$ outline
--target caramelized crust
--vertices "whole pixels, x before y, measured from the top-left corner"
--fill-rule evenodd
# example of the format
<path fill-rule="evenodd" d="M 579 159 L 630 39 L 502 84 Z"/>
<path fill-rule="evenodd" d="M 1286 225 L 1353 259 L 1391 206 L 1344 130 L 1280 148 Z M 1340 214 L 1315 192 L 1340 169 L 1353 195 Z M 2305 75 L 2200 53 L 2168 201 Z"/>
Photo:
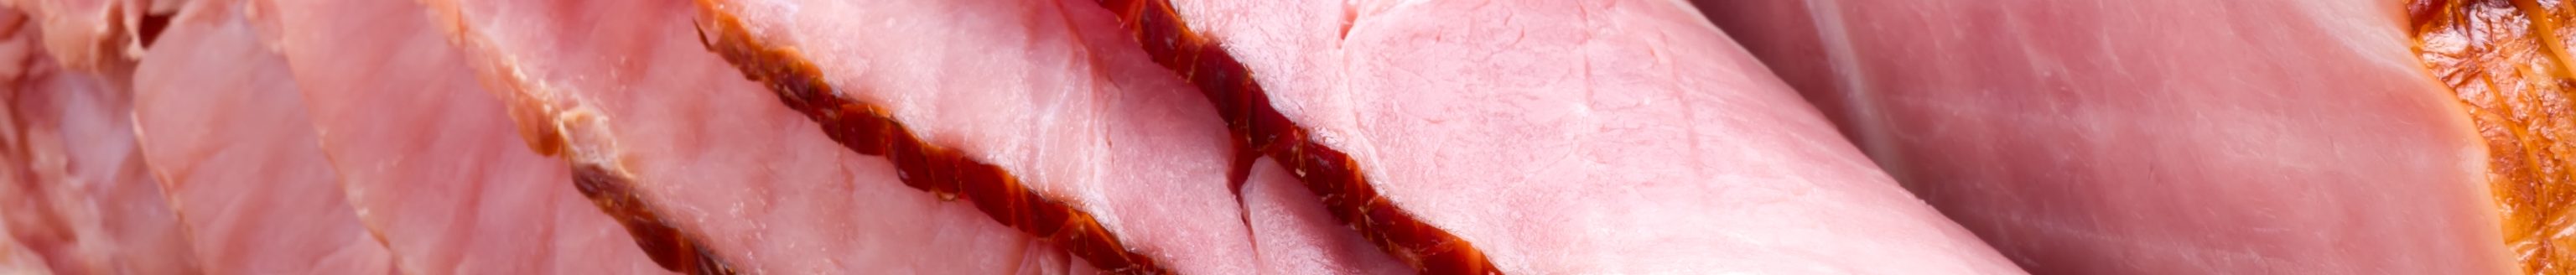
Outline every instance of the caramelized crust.
<path fill-rule="evenodd" d="M 688 274 L 711 275 L 728 275 L 737 273 L 701 246 L 696 238 L 668 225 L 661 216 L 652 210 L 632 188 L 632 181 L 597 165 L 573 164 L 574 182 L 578 190 L 598 207 L 625 227 L 645 253 L 659 265 L 668 270 Z"/>
<path fill-rule="evenodd" d="M 1262 87 L 1251 78 L 1251 72 L 1214 41 L 1189 28 L 1167 0 L 1100 0 L 1122 23 L 1155 61 L 1199 88 L 1216 107 L 1232 132 L 1239 154 L 1234 164 L 1233 184 L 1239 189 L 1254 157 L 1266 155 L 1281 163 L 1321 199 L 1334 217 L 1352 227 L 1376 245 L 1424 274 L 1501 274 L 1471 243 L 1422 221 L 1388 201 L 1375 190 L 1353 160 L 1344 153 L 1310 140 L 1308 130 L 1293 123 L 1273 107 Z"/>
<path fill-rule="evenodd" d="M 923 141 L 879 106 L 842 97 L 843 93 L 823 80 L 820 70 L 800 55 L 751 38 L 738 17 L 709 9 L 700 27 L 702 43 L 742 71 L 747 78 L 765 84 L 785 105 L 817 122 L 831 139 L 857 153 L 887 157 L 897 168 L 900 181 L 913 188 L 930 192 L 945 200 L 966 199 L 995 221 L 1055 244 L 1088 263 L 1112 274 L 1167 274 L 1171 272 L 1153 260 L 1128 248 L 1089 214 L 1057 200 L 1041 196 L 1002 168 L 965 157 L 961 152 Z M 711 3 L 700 2 L 705 7 L 714 7 Z"/>
<path fill-rule="evenodd" d="M 2576 274 L 2576 248 L 2564 244 L 2576 244 L 2576 221 L 2566 209 L 2576 197 L 2576 185 L 2571 185 L 2570 158 L 2576 137 L 2576 105 L 2570 103 L 2571 74 L 2563 22 L 2570 20 L 2567 2 L 2544 3 L 2537 0 L 2409 0 L 2406 4 L 2418 57 L 2435 78 L 2454 90 L 2468 110 L 2489 149 L 2491 167 L 2488 177 L 2501 214 L 2507 247 L 2519 256 L 2523 271 L 2530 274 Z"/>

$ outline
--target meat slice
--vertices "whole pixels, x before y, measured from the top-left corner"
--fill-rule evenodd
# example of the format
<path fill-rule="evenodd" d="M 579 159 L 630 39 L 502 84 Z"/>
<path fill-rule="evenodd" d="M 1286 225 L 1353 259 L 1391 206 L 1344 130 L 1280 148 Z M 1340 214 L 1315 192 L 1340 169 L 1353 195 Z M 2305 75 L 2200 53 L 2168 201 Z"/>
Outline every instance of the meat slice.
<path fill-rule="evenodd" d="M 40 27 L 20 13 L 0 9 L 0 51 L 0 90 L 0 139 L 0 217 L 8 234 L 0 234 L 0 261 L 10 262 L 0 272 L 33 271 L 68 274 L 186 274 L 196 272 L 196 263 L 158 183 L 146 173 L 130 122 L 130 94 L 120 88 L 118 76 L 85 73 L 67 69 L 42 52 Z"/>
<path fill-rule="evenodd" d="M 468 58 L 469 66 L 504 103 L 529 144 L 539 151 L 560 155 L 573 167 L 577 186 L 636 234 L 647 254 L 667 268 L 688 273 L 776 273 L 781 274 L 1062 272 L 1079 266 L 1047 243 L 1034 241 L 981 215 L 972 204 L 946 202 L 900 183 L 895 166 L 879 158 L 855 154 L 828 139 L 818 128 L 706 50 L 689 24 L 697 9 L 681 1 L 586 1 L 459 0 L 427 2 L 434 19 L 451 33 Z"/>
<path fill-rule="evenodd" d="M 41 46 L 64 67 L 76 71 L 121 74 L 131 73 L 134 60 L 141 57 L 143 49 L 187 0 L 0 0 L 0 5 L 17 10 L 30 18 L 36 26 L 42 29 Z M 125 82 L 112 83 L 120 89 L 125 89 Z"/>
<path fill-rule="evenodd" d="M 382 242 L 365 231 L 318 143 L 284 59 L 267 49 L 243 16 L 243 6 L 231 1 L 195 2 L 178 17 L 162 48 L 146 54 L 137 68 L 135 116 L 144 156 L 163 183 L 209 274 L 392 274 L 392 260 Z"/>
<path fill-rule="evenodd" d="M 977 187 L 972 177 L 958 176 L 967 192 L 961 198 L 979 205 L 997 220 L 1065 247 L 1090 264 L 1112 270 L 1150 272 L 1165 268 L 1178 273 L 1224 273 L 1255 268 L 1251 242 L 1240 208 L 1227 181 L 1228 147 L 1223 128 L 1205 99 L 1150 62 L 1107 13 L 1088 2 L 1043 0 L 909 1 L 699 1 L 713 47 L 754 79 L 767 82 L 783 101 L 823 124 L 842 143 L 861 153 L 889 156 L 900 166 L 915 165 L 911 150 L 960 153 L 963 159 L 996 167 L 1021 186 Z M 929 191 L 942 192 L 949 168 L 929 166 L 921 179 L 907 175 L 906 183 L 929 182 Z M 1070 205 L 1069 222 L 1021 219 L 1022 212 L 1059 212 L 1053 204 Z M 879 152 L 877 139 L 895 139 L 898 145 Z M 904 147 L 914 139 L 927 145 L 924 149 Z M 1105 230 L 1103 236 L 1087 236 L 1093 226 Z M 878 126 L 869 119 L 887 120 L 892 126 Z M 1021 200 L 1037 203 L 1025 206 L 1007 205 Z M 866 37 L 904 37 L 908 39 L 870 39 Z"/>
<path fill-rule="evenodd" d="M 263 11 L 262 25 L 275 26 L 272 44 L 283 53 L 312 115 L 320 146 L 338 172 L 359 217 L 393 253 L 404 274 L 644 274 L 663 271 L 645 256 L 624 229 L 575 191 L 568 167 L 527 149 L 499 101 L 482 89 L 459 50 L 447 42 L 445 32 L 431 26 L 423 5 L 409 1 L 331 1 L 280 0 L 255 2 Z"/>
<path fill-rule="evenodd" d="M 2494 274 L 2514 272 L 2493 195 L 2486 181 L 2511 175 L 2489 173 L 2488 151 L 2458 98 L 2448 95 L 2411 53 L 2404 1 L 2051 1 L 2047 0 L 1959 1 L 1814 0 L 1810 1 L 1704 1 L 1705 11 L 1812 99 L 1829 104 L 1856 141 L 1905 185 L 2034 273 L 2103 274 L 2354 273 L 2427 274 Z"/>
<path fill-rule="evenodd" d="M 1150 15 L 1130 18 L 1141 41 L 1177 44 L 1157 56 L 1213 94 L 1267 90 L 1267 94 L 1231 96 L 1255 103 L 1220 102 L 1221 108 L 1248 114 L 1234 127 L 1255 129 L 1249 137 L 1279 139 L 1266 147 L 1349 223 L 1422 271 L 1465 270 L 1460 264 L 1411 258 L 1458 252 L 1468 246 L 1419 241 L 1432 234 L 1387 216 L 1403 214 L 1469 243 L 1502 273 L 1805 272 L 1898 273 L 2011 273 L 2017 271 L 1965 231 L 1906 194 L 1832 131 L 1832 126 L 1685 5 L 1664 1 L 1392 1 L 1348 3 L 1306 2 L 1179 1 L 1171 6 L 1191 29 L 1159 29 Z M 1227 74 L 1227 61 L 1239 61 L 1259 90 L 1197 76 Z M 1375 201 L 1337 203 L 1335 193 L 1375 195 Z M 1110 9 L 1154 11 L 1154 1 L 1130 7 L 1111 0 Z M 1262 120 L 1273 111 L 1293 128 Z"/>

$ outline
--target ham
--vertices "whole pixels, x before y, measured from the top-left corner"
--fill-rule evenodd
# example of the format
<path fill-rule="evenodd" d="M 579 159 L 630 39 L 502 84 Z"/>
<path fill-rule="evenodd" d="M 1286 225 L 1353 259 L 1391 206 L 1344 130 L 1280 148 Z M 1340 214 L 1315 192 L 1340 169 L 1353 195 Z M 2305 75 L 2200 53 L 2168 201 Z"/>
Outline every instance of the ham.
<path fill-rule="evenodd" d="M 1177 2 L 1170 5 L 1209 42 L 1181 41 L 1224 46 L 1266 93 L 1267 104 L 1243 108 L 1271 109 L 1298 126 L 1279 143 L 1305 143 L 1309 164 L 1320 146 L 1344 153 L 1382 199 L 1429 225 L 1470 243 L 1504 273 L 1620 273 L 1692 271 L 1914 273 L 2018 273 L 1973 237 L 1899 189 L 1835 134 L 1824 120 L 1683 4 L 1654 1 L 1443 1 L 1328 3 Z M 1427 251 L 1399 239 L 1398 256 Z M 1196 67 L 1178 66 L 1185 75 L 1208 75 L 1206 62 Z M 1419 270 L 1442 270 L 1438 263 L 1414 263 Z M 1199 82 L 1203 90 L 1228 84 Z M 1308 163 L 1290 168 L 1314 172 Z M 1368 213 L 1383 211 L 1374 200 Z"/>
<path fill-rule="evenodd" d="M 208 274 L 288 273 L 307 274 L 389 274 L 395 272 L 391 256 L 383 242 L 363 228 L 340 185 L 340 179 L 321 148 L 285 60 L 261 44 L 261 37 L 243 15 L 246 9 L 236 1 L 196 1 L 174 20 L 170 35 L 137 64 L 134 117 L 143 155 L 163 185 Z"/>
<path fill-rule="evenodd" d="M 577 192 L 569 168 L 530 150 L 517 137 L 504 105 L 483 89 L 459 50 L 447 42 L 445 31 L 432 26 L 424 5 L 409 1 L 262 1 L 250 2 L 265 12 L 256 20 L 281 54 L 310 113 L 318 144 L 338 174 L 348 200 L 360 219 L 394 256 L 396 264 L 405 274 L 645 274 L 663 271 L 646 257 L 626 231 Z"/>
<path fill-rule="evenodd" d="M 44 31 L 22 13 L 0 10 L 0 22 L 8 22 L 0 33 L 0 61 L 9 64 L 0 70 L 0 118 L 0 168 L 0 220 L 8 233 L 0 236 L 0 273 L 45 273 L 78 274 L 115 273 L 138 274 L 182 274 L 196 272 L 198 266 L 165 198 L 160 183 L 147 172 L 130 124 L 130 92 L 118 84 L 124 76 L 92 73 L 67 68 L 43 51 L 39 41 Z"/>
<path fill-rule="evenodd" d="M 2494 274 L 2513 272 L 2518 255 L 2504 246 L 2497 195 L 2487 182 L 2511 173 L 2489 173 L 2489 147 L 2461 103 L 2414 58 L 2404 1 L 1925 1 L 1815 0 L 1807 1 L 1702 1 L 1709 15 L 1837 121 L 1856 143 L 1912 191 L 2034 273 L 2119 274 L 2301 273 Z"/>
<path fill-rule="evenodd" d="M 1102 9 L 1083 1 L 700 1 L 711 46 L 753 79 L 764 81 L 787 106 L 805 112 L 851 151 L 891 157 L 900 166 L 928 163 L 926 179 L 907 178 L 905 183 L 930 182 L 932 192 L 944 192 L 938 182 L 950 181 L 936 159 L 914 160 L 909 149 L 937 153 L 952 149 L 961 158 L 989 168 L 960 168 L 956 171 L 1000 170 L 1013 184 L 980 187 L 970 176 L 959 176 L 964 199 L 998 221 L 1061 246 L 1094 267 L 1135 272 L 1222 273 L 1255 268 L 1252 242 L 1228 179 L 1229 150 L 1222 125 L 1205 99 L 1153 64 Z M 1030 216 L 1070 215 L 1069 221 L 1021 219 Z M 851 34 L 917 39 L 862 39 Z M 879 139 L 896 144 L 878 153 Z M 909 148 L 915 141 L 931 148 Z M 906 24 L 877 24 L 889 20 Z"/>
<path fill-rule="evenodd" d="M 945 201 L 899 182 L 897 168 L 882 158 L 862 156 L 835 144 L 815 126 L 707 51 L 689 22 L 697 10 L 685 1 L 426 1 L 433 18 L 462 50 L 472 71 L 505 106 L 531 149 L 562 157 L 583 193 L 627 227 L 647 255 L 668 270 L 702 274 L 747 273 L 759 274 L 1068 272 L 1082 266 L 1044 242 L 1036 242 L 992 221 L 970 204 Z"/>

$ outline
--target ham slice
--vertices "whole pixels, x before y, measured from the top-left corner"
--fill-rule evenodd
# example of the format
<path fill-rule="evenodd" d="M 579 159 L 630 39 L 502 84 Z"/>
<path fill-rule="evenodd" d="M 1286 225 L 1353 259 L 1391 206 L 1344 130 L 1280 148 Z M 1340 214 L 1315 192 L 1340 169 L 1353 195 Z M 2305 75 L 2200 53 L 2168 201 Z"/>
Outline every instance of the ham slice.
<path fill-rule="evenodd" d="M 0 234 L 0 273 L 125 274 L 183 274 L 196 272 L 197 264 L 157 181 L 147 173 L 130 125 L 130 93 L 121 88 L 119 76 L 92 74 L 65 68 L 43 52 L 38 40 L 43 36 L 38 23 L 13 10 L 0 13 L 0 48 L 0 93 L 0 145 L 0 217 L 8 234 Z"/>
<path fill-rule="evenodd" d="M 626 231 L 575 191 L 568 167 L 526 149 L 501 103 L 481 87 L 459 51 L 447 41 L 445 32 L 432 26 L 423 6 L 411 1 L 278 0 L 253 2 L 263 9 L 261 21 L 288 63 L 311 115 L 321 148 L 337 171 L 359 217 L 393 254 L 403 274 L 642 274 L 661 272 L 636 246 Z"/>
<path fill-rule="evenodd" d="M 1171 5 L 1201 38 L 1151 36 L 1169 30 L 1141 29 L 1142 40 L 1221 45 L 1267 93 L 1264 104 L 1238 108 L 1272 109 L 1297 126 L 1295 131 L 1264 133 L 1307 148 L 1297 171 L 1314 171 L 1318 147 L 1341 151 L 1384 202 L 1368 201 L 1370 216 L 1389 203 L 1423 222 L 1471 243 L 1503 273 L 1802 272 L 1903 273 L 2017 273 L 1977 240 L 1898 188 L 1834 133 L 1828 123 L 1684 5 L 1660 1 L 1433 1 L 1326 3 L 1180 1 Z M 1209 75 L 1208 63 L 1180 62 L 1183 75 Z M 1398 239 L 1398 256 L 1436 253 Z M 1200 81 L 1200 87 L 1220 94 L 1227 84 Z M 1446 263 L 1423 262 L 1416 268 L 1442 271 Z M 1351 189 L 1315 187 L 1317 178 L 1300 178 L 1319 192 Z M 1412 232 L 1361 232 L 1401 237 Z M 1203 50 L 1195 60 L 1213 60 Z"/>
<path fill-rule="evenodd" d="M 821 123 L 852 151 L 893 157 L 899 167 L 916 163 L 906 150 L 953 151 L 970 161 L 997 168 L 1019 186 L 979 186 L 962 175 L 964 198 L 1001 222 L 1068 248 L 1075 256 L 1101 268 L 1134 272 L 1222 273 L 1254 269 L 1253 248 L 1241 209 L 1228 182 L 1228 145 L 1222 126 L 1204 98 L 1152 63 L 1097 5 L 1078 1 L 762 1 L 701 1 L 712 46 L 752 78 L 767 82 L 779 98 Z M 929 159 L 929 190 L 941 193 L 947 172 Z M 1063 215 L 1055 204 L 1070 205 L 1072 221 L 1022 220 L 1024 216 Z M 879 139 L 894 139 L 895 146 L 878 153 Z M 926 144 L 930 149 L 906 148 L 911 141 Z M 909 39 L 867 39 L 863 37 L 905 37 Z M 1012 206 L 1023 201 L 1046 205 Z M 1086 234 L 1096 226 L 1100 236 Z"/>
<path fill-rule="evenodd" d="M 2403 1 L 2067 1 L 2031 0 L 1931 1 L 1814 0 L 1806 1 L 1703 1 L 1709 15 L 1836 118 L 1852 138 L 1910 189 L 2035 273 L 2106 274 L 2349 273 L 2436 274 L 2496 274 L 2512 272 L 2516 256 L 2503 245 L 2497 203 L 2489 186 L 2488 151 L 2458 98 L 2451 95 L 2414 59 Z"/>
<path fill-rule="evenodd" d="M 970 204 L 944 201 L 899 182 L 895 166 L 879 158 L 854 154 L 828 139 L 821 130 L 706 50 L 689 23 L 697 8 L 680 1 L 559 1 L 461 0 L 426 2 L 437 25 L 446 27 L 487 89 L 499 97 L 533 149 L 563 157 L 584 193 L 628 228 L 649 256 L 666 268 L 685 273 L 777 273 L 782 274 L 1067 272 L 1080 266 L 1046 242 L 1038 242 L 993 222 Z"/>
<path fill-rule="evenodd" d="M 162 180 L 207 272 L 221 274 L 390 274 L 396 270 L 383 242 L 363 229 L 317 139 L 285 60 L 268 49 L 244 16 L 244 7 L 233 1 L 197 1 L 176 18 L 168 37 L 142 59 L 136 74 L 135 117 L 144 155 L 155 175 Z"/>

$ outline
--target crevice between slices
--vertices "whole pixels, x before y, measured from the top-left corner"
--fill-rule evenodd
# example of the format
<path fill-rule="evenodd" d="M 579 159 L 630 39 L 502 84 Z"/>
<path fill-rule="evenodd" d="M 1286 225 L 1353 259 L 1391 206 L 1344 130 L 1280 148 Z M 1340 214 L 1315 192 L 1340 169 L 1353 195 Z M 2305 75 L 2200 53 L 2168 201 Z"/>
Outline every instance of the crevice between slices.
<path fill-rule="evenodd" d="M 1100 4 L 1114 14 L 1154 60 L 1198 88 L 1215 105 L 1232 134 L 1237 153 L 1230 181 L 1239 194 L 1253 159 L 1268 155 L 1290 170 L 1296 178 L 1319 197 L 1332 215 L 1396 258 L 1426 274 L 1501 274 L 1481 251 L 1467 241 L 1423 221 L 1382 196 L 1360 170 L 1358 164 L 1345 153 L 1313 141 L 1307 128 L 1295 124 L 1272 106 L 1264 88 L 1251 77 L 1251 72 L 1214 40 L 1190 28 L 1168 0 L 1099 0 Z"/>
<path fill-rule="evenodd" d="M 763 83 L 783 104 L 818 123 L 827 136 L 848 149 L 861 154 L 885 157 L 897 167 L 898 177 L 905 185 L 932 193 L 943 200 L 966 200 L 997 222 L 1057 245 L 1067 252 L 1108 273 L 1129 274 L 1170 274 L 1162 264 L 1133 250 L 1088 213 L 1056 199 L 1043 196 L 1000 167 L 974 160 L 951 148 L 927 143 L 878 105 L 845 98 L 837 88 L 824 81 L 820 70 L 800 54 L 753 39 L 739 17 L 715 9 L 717 4 L 701 1 L 704 15 L 698 25 L 700 42 L 742 71 L 746 78 Z"/>
<path fill-rule="evenodd" d="M 2576 134 L 2558 126 L 2576 124 L 2575 80 L 2564 38 L 2566 1 L 2553 8 L 2535 0 L 2406 0 L 2401 4 L 2406 10 L 2415 56 L 2433 77 L 2457 96 L 2482 138 L 2489 153 L 2487 176 L 2501 219 L 2505 247 L 2518 258 L 2524 274 L 2576 274 L 2576 255 L 2565 252 L 2576 240 L 2569 229 L 2576 229 L 2576 212 L 2566 211 L 2576 204 L 2576 167 Z"/>
<path fill-rule="evenodd" d="M 476 70 L 484 87 L 506 104 L 508 115 L 515 123 L 525 145 L 535 153 L 562 158 L 571 170 L 575 188 L 597 207 L 625 228 L 641 250 L 660 267 L 677 273 L 701 275 L 729 275 L 742 273 L 705 245 L 705 237 L 701 234 L 673 226 L 664 211 L 646 201 L 643 194 L 635 188 L 638 181 L 611 157 L 614 140 L 606 136 L 604 119 L 577 100 L 567 98 L 555 91 L 533 87 L 523 71 L 509 62 L 514 56 L 498 50 L 465 23 L 459 3 L 443 1 L 422 1 L 429 9 L 436 26 L 453 35 L 450 42 L 468 52 L 480 53 L 487 56 L 467 61 Z"/>

